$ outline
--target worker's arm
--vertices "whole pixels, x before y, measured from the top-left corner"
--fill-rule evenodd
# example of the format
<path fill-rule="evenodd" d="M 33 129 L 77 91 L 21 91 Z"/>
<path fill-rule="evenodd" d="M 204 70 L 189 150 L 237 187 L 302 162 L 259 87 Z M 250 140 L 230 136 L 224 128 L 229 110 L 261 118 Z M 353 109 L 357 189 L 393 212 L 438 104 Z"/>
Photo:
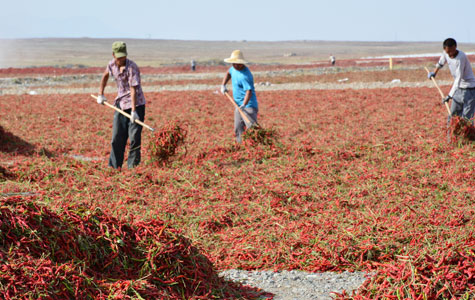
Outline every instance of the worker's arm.
<path fill-rule="evenodd" d="M 136 92 L 137 87 L 133 86 L 130 90 L 131 94 L 131 103 L 132 107 L 131 108 L 132 112 L 134 112 L 136 108 L 135 105 L 136 107 L 137 99 L 137 90 Z"/>
<path fill-rule="evenodd" d="M 248 104 L 250 99 L 252 95 L 252 90 L 248 90 L 247 89 L 246 94 L 244 98 L 243 103 L 241 107 L 242 108 L 243 108 Z"/>
<path fill-rule="evenodd" d="M 228 91 L 226 87 L 226 85 L 231 78 L 231 76 L 229 72 L 229 70 L 228 70 L 225 75 L 222 82 L 221 89 L 221 93 L 224 94 Z"/>
<path fill-rule="evenodd" d="M 231 76 L 229 72 L 230 71 L 227 71 L 223 79 L 222 84 L 222 85 L 226 85 L 231 78 Z"/>
<path fill-rule="evenodd" d="M 109 72 L 106 70 L 103 74 L 101 79 L 99 95 L 104 95 L 104 91 L 108 81 L 109 77 Z"/>
<path fill-rule="evenodd" d="M 140 120 L 140 118 L 136 110 L 137 96 L 137 88 L 136 86 L 132 86 L 130 90 L 131 100 L 131 121 L 133 124 L 136 120 Z"/>
<path fill-rule="evenodd" d="M 429 79 L 436 76 L 438 74 L 439 70 L 443 68 L 443 67 L 446 63 L 446 59 L 445 55 L 442 55 L 440 58 L 438 63 L 437 63 L 435 68 L 433 72 L 429 73 Z"/>
<path fill-rule="evenodd" d="M 106 98 L 104 95 L 104 91 L 108 81 L 109 76 L 109 72 L 106 70 L 103 75 L 101 79 L 99 95 L 98 96 L 96 99 L 98 104 L 104 104 L 105 100 L 106 102 Z"/>
<path fill-rule="evenodd" d="M 437 67 L 436 67 L 433 72 L 434 76 L 432 77 L 436 77 L 436 76 L 441 68 Z"/>

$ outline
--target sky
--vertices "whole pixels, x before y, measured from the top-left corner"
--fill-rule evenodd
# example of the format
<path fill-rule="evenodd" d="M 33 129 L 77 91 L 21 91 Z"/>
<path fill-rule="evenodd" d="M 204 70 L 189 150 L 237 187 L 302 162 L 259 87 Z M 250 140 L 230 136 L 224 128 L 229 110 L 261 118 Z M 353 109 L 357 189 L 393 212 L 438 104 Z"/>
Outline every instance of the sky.
<path fill-rule="evenodd" d="M 328 1 L 276 0 L 186 0 L 165 1 L 161 0 L 81 0 L 77 1 L 63 0 L 2 0 L 0 15 L 0 38 L 88 37 L 93 38 L 129 38 L 193 40 L 239 40 L 262 41 L 304 40 L 353 41 L 441 41 L 448 37 L 453 37 L 459 42 L 475 42 L 475 0 L 444 1 L 440 0 L 332 0 Z"/>

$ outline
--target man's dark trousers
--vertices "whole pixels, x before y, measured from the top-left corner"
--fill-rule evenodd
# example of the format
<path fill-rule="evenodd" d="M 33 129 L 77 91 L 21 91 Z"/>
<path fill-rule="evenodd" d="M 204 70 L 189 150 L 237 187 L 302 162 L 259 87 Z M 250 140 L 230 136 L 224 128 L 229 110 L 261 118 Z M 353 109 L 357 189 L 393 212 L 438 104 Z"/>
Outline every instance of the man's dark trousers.
<path fill-rule="evenodd" d="M 141 138 L 142 126 L 136 123 L 131 123 L 130 119 L 116 111 L 114 115 L 113 126 L 112 146 L 108 165 L 116 169 L 122 167 L 127 140 L 130 137 L 130 148 L 127 162 L 128 168 L 132 168 L 138 165 L 141 159 Z M 137 114 L 139 115 L 140 121 L 144 122 L 145 110 L 145 104 L 140 106 L 136 107 Z M 131 109 L 123 111 L 131 115 Z M 116 106 L 120 108 L 118 104 Z"/>

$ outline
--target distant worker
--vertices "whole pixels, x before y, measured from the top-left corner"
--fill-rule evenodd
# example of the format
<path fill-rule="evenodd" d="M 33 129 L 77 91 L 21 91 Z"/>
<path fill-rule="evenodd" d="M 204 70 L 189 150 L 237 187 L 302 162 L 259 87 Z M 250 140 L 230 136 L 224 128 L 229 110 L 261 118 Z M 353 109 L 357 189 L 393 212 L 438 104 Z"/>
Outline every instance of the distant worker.
<path fill-rule="evenodd" d="M 106 99 L 104 95 L 104 91 L 110 75 L 114 77 L 118 90 L 118 94 L 115 100 L 114 105 L 132 116 L 132 120 L 124 116 L 116 111 L 114 115 L 112 134 L 112 147 L 109 160 L 109 166 L 117 169 L 122 167 L 127 139 L 130 138 L 130 148 L 127 162 L 128 168 L 132 168 L 138 165 L 141 159 L 141 138 L 142 126 L 136 123 L 135 120 L 144 121 L 145 111 L 145 98 L 141 86 L 141 80 L 139 68 L 135 63 L 127 58 L 127 51 L 125 42 L 117 41 L 112 44 L 112 54 L 113 58 L 109 63 L 102 77 L 100 85 L 100 91 L 97 100 L 98 104 L 103 104 Z"/>
<path fill-rule="evenodd" d="M 443 42 L 443 47 L 444 51 L 434 71 L 428 74 L 429 79 L 436 76 L 441 68 L 446 64 L 448 64 L 449 69 L 454 79 L 454 83 L 448 95 L 443 101 L 443 103 L 447 102 L 452 99 L 451 110 L 450 108 L 451 114 L 448 118 L 448 124 L 450 124 L 451 116 L 460 116 L 471 120 L 474 116 L 475 108 L 475 77 L 472 70 L 471 65 L 465 53 L 457 49 L 457 44 L 455 40 L 450 37 Z"/>
<path fill-rule="evenodd" d="M 334 66 L 336 61 L 335 57 L 332 55 L 330 55 L 330 62 L 332 66 Z"/>
<path fill-rule="evenodd" d="M 191 60 L 191 70 L 194 71 L 196 70 L 196 64 L 195 60 Z"/>
<path fill-rule="evenodd" d="M 257 122 L 258 104 L 254 84 L 253 76 L 249 68 L 245 66 L 246 62 L 242 53 L 239 49 L 232 52 L 232 53 L 230 58 L 224 59 L 224 62 L 233 64 L 226 73 L 223 79 L 221 89 L 221 93 L 224 94 L 228 92 L 226 85 L 229 80 L 232 79 L 233 95 L 234 101 L 239 107 L 248 117 L 252 123 Z M 245 129 L 245 123 L 237 109 L 235 109 L 234 118 L 234 128 L 236 140 L 239 144 L 242 140 L 242 135 Z"/>

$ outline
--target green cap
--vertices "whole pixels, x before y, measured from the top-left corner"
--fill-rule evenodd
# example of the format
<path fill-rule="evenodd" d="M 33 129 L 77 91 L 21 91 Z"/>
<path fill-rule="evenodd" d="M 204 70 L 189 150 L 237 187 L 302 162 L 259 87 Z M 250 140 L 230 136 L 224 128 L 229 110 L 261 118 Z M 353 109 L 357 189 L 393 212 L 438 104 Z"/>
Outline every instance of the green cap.
<path fill-rule="evenodd" d="M 127 56 L 126 43 L 121 41 L 117 41 L 112 44 L 112 50 L 116 58 L 119 58 Z"/>

